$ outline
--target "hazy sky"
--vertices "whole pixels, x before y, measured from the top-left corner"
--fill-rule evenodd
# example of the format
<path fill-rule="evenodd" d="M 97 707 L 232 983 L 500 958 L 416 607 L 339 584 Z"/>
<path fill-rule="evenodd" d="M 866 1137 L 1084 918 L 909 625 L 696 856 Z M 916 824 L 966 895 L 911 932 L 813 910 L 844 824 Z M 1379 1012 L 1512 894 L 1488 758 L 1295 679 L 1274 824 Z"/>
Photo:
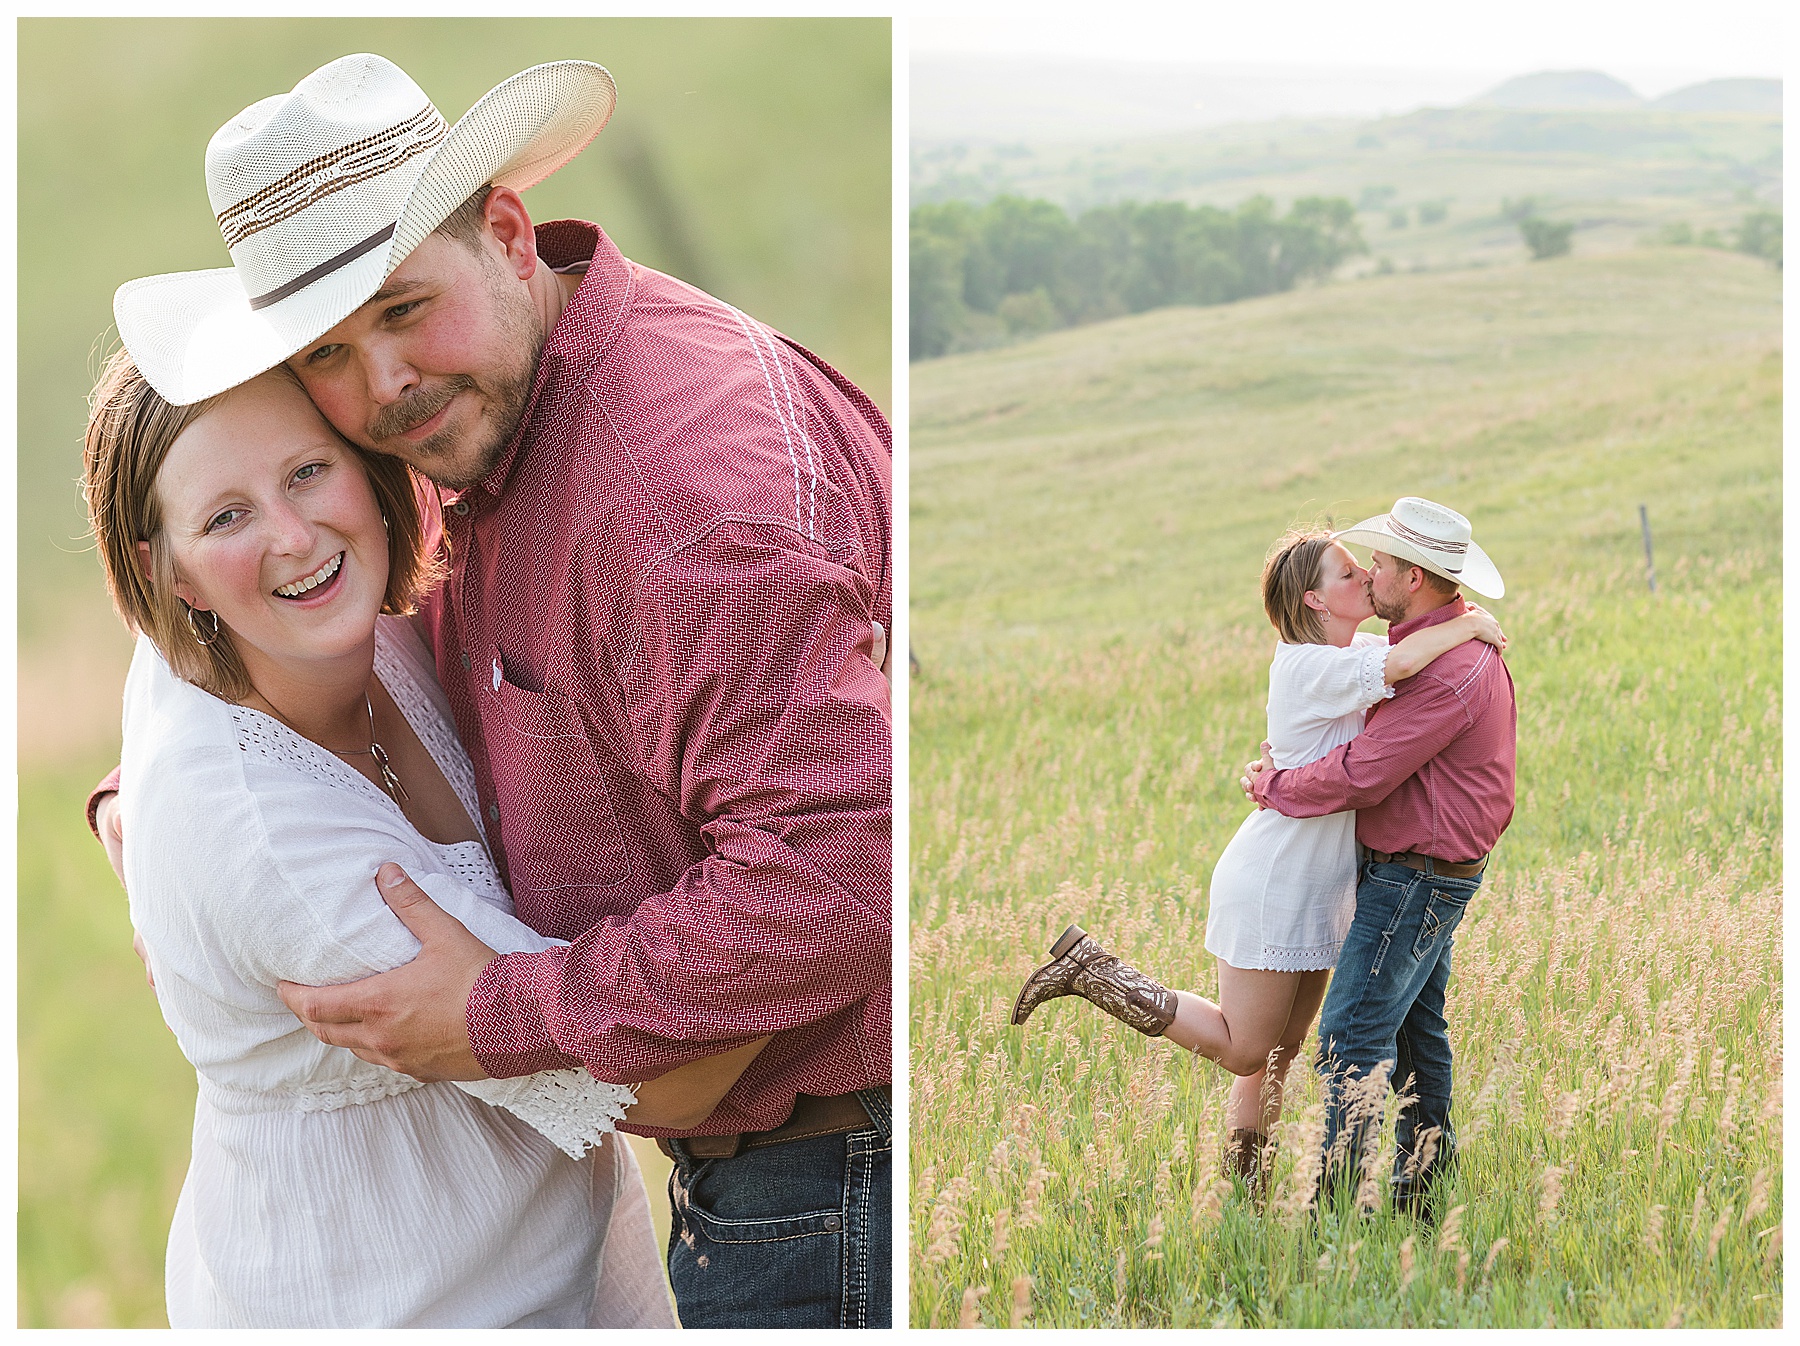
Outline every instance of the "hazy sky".
<path fill-rule="evenodd" d="M 909 43 L 915 52 L 960 52 L 1243 65 L 1467 72 L 1473 81 L 1549 69 L 1603 69 L 1650 97 L 1701 79 L 1736 76 L 1780 77 L 1785 40 L 1784 6 L 1767 0 L 1633 0 L 1484 0 L 1275 0 L 1193 0 L 1179 5 L 1111 3 L 1081 13 L 1001 0 L 968 0 L 956 15 L 927 13 L 929 0 L 911 12 Z"/>

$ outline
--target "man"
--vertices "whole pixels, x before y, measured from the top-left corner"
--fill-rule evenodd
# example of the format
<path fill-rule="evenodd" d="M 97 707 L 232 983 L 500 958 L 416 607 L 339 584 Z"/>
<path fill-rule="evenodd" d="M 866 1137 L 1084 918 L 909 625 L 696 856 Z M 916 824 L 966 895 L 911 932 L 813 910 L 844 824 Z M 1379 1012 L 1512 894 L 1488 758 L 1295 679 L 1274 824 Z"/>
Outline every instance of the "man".
<path fill-rule="evenodd" d="M 1431 1219 L 1429 1194 L 1453 1164 L 1451 1053 L 1444 1014 L 1453 933 L 1484 875 L 1490 853 L 1513 814 L 1516 713 L 1511 677 L 1495 647 L 1471 640 L 1440 657 L 1371 710 L 1364 732 L 1311 765 L 1274 771 L 1267 750 L 1240 783 L 1258 804 L 1298 818 L 1356 809 L 1361 865 L 1355 913 L 1320 1014 L 1318 1062 L 1327 1104 L 1320 1198 L 1357 1182 L 1387 1080 L 1403 1099 L 1396 1123 L 1397 1156 L 1390 1184 L 1397 1209 Z M 1374 548 L 1368 581 L 1376 615 L 1389 622 L 1390 642 L 1463 613 L 1462 583 L 1489 597 L 1504 596 L 1504 583 L 1460 514 L 1432 502 L 1407 496 L 1391 510 L 1334 536 Z"/>
<path fill-rule="evenodd" d="M 571 944 L 542 955 L 495 955 L 409 882 L 382 893 L 423 945 L 412 964 L 341 988 L 283 987 L 288 1004 L 321 1039 L 422 1079 L 469 1079 L 583 1065 L 601 1079 L 640 1079 L 774 1034 L 717 1110 L 691 1134 L 658 1137 L 675 1162 L 670 1273 L 687 1326 L 886 1326 L 889 1312 L 891 734 L 879 644 L 891 621 L 889 427 L 867 398 L 823 362 L 722 302 L 625 260 L 596 225 L 566 220 L 534 228 L 518 194 L 574 157 L 607 123 L 615 99 L 610 75 L 585 61 L 536 66 L 494 89 L 452 128 L 405 73 L 377 56 L 352 56 L 239 114 L 208 145 L 207 182 L 234 268 L 132 282 L 114 300 L 121 336 L 151 384 L 171 402 L 194 402 L 284 361 L 337 430 L 364 448 L 401 457 L 442 486 L 452 573 L 426 612 L 442 681 L 473 763 L 487 837 L 523 920 Z M 96 799 L 101 836 L 116 836 L 113 806 Z"/>

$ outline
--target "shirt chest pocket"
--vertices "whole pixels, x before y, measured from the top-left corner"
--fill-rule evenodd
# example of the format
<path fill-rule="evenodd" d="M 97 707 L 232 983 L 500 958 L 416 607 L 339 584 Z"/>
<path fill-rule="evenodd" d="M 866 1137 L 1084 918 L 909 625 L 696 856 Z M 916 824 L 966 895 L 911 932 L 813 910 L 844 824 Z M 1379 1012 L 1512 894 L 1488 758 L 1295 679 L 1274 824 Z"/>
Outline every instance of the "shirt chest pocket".
<path fill-rule="evenodd" d="M 530 692 L 497 675 L 484 699 L 487 703 L 483 721 L 499 812 L 498 826 L 515 900 L 532 893 L 617 885 L 630 877 L 631 866 L 600 762 L 574 703 L 558 692 Z"/>

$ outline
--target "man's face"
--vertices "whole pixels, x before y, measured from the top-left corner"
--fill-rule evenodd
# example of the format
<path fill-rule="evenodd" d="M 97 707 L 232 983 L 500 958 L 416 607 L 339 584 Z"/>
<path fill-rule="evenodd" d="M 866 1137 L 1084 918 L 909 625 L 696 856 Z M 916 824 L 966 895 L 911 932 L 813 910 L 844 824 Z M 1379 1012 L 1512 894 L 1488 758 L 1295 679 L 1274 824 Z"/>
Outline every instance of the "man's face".
<path fill-rule="evenodd" d="M 1410 597 L 1408 584 L 1413 566 L 1385 553 L 1373 551 L 1368 572 L 1370 595 L 1376 616 L 1390 623 L 1407 620 Z"/>
<path fill-rule="evenodd" d="M 409 255 L 368 302 L 288 362 L 320 411 L 345 437 L 367 449 L 399 457 L 439 483 L 456 489 L 472 485 L 484 476 L 519 426 L 546 333 L 525 283 L 506 264 L 504 251 L 485 233 L 478 248 L 434 232 Z"/>

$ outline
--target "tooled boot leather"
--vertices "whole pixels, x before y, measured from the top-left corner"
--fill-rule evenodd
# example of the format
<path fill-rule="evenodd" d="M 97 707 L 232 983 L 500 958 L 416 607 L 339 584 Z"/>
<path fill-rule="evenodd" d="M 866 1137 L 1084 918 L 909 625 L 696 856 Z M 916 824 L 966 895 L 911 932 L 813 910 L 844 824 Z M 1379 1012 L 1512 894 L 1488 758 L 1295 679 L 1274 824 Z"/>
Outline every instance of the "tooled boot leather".
<path fill-rule="evenodd" d="M 1036 970 L 1026 981 L 1016 1001 L 1010 1022 L 1022 1025 L 1034 1009 L 1048 999 L 1070 995 L 1082 996 L 1147 1036 L 1160 1036 L 1176 1016 L 1176 992 L 1160 985 L 1108 952 L 1078 925 L 1071 925 L 1051 948 L 1052 961 Z"/>

